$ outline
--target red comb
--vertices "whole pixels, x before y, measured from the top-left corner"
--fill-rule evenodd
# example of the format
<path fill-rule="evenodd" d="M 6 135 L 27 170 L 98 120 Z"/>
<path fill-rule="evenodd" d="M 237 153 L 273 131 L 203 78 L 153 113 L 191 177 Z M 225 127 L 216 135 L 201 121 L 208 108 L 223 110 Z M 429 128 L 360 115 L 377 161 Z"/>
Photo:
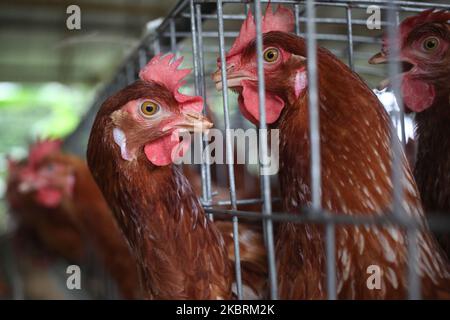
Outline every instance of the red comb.
<path fill-rule="evenodd" d="M 151 59 L 144 68 L 140 71 L 139 76 L 143 81 L 153 81 L 165 86 L 168 90 L 172 92 L 176 101 L 182 104 L 183 109 L 187 108 L 200 113 L 203 108 L 203 101 L 202 97 L 185 95 L 180 93 L 179 90 L 185 83 L 184 79 L 191 71 L 191 69 L 177 69 L 183 61 L 183 56 L 175 60 L 175 54 L 170 54 L 163 56 L 160 54 Z"/>
<path fill-rule="evenodd" d="M 29 151 L 29 165 L 34 166 L 38 163 L 45 157 L 52 153 L 60 151 L 62 140 L 58 139 L 47 139 L 43 140 L 39 140 L 30 146 Z"/>
<path fill-rule="evenodd" d="M 450 20 L 450 12 L 443 10 L 435 11 L 435 9 L 428 9 L 415 16 L 409 17 L 404 20 L 400 25 L 400 32 L 402 36 L 405 36 L 411 32 L 415 28 L 426 23 L 444 23 Z"/>
<path fill-rule="evenodd" d="M 174 93 L 178 91 L 181 86 L 186 82 L 183 79 L 192 71 L 189 69 L 177 69 L 183 61 L 183 57 L 182 57 L 174 61 L 175 54 L 170 54 L 163 56 L 160 54 L 151 59 L 145 67 L 140 71 L 139 76 L 142 80 L 147 81 L 151 81 L 159 83 L 165 86 L 169 90 Z"/>
<path fill-rule="evenodd" d="M 272 10 L 271 4 L 269 3 L 266 9 L 265 15 L 262 18 L 262 32 L 265 33 L 273 31 L 292 32 L 295 24 L 293 12 L 289 9 L 280 5 L 279 5 L 274 13 Z M 232 56 L 240 52 L 252 41 L 256 38 L 256 27 L 252 13 L 249 11 L 246 19 L 241 26 L 240 32 L 227 55 L 228 56 Z"/>

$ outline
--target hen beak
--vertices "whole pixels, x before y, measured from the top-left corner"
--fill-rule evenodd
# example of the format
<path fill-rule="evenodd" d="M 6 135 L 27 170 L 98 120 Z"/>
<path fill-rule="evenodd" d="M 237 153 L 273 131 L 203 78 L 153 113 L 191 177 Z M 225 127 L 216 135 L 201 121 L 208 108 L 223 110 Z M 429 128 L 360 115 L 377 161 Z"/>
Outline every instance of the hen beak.
<path fill-rule="evenodd" d="M 36 187 L 32 184 L 27 181 L 23 181 L 25 182 L 21 182 L 18 186 L 18 190 L 19 192 L 24 194 L 36 190 Z"/>
<path fill-rule="evenodd" d="M 216 90 L 221 91 L 222 89 L 222 76 L 221 69 L 219 68 L 212 74 L 212 78 L 215 83 L 216 89 Z"/>
<path fill-rule="evenodd" d="M 244 80 L 253 80 L 253 78 L 241 71 L 234 71 L 233 65 L 232 67 L 231 65 L 227 70 L 227 87 L 230 88 L 235 88 L 241 86 L 242 86 L 241 81 Z M 220 68 L 219 68 L 212 74 L 212 78 L 215 83 L 216 89 L 216 90 L 221 91 L 223 90 L 222 77 L 222 73 Z"/>
<path fill-rule="evenodd" d="M 388 60 L 387 56 L 383 52 L 379 52 L 369 59 L 369 64 L 383 64 L 388 62 Z"/>
<path fill-rule="evenodd" d="M 18 191 L 23 194 L 33 192 L 39 189 L 43 186 L 44 186 L 44 182 L 39 179 L 35 178 L 37 179 L 26 179 L 21 182 L 20 183 L 18 186 Z"/>
<path fill-rule="evenodd" d="M 214 124 L 208 120 L 203 114 L 197 112 L 191 111 L 183 111 L 181 120 L 177 121 L 172 128 L 180 129 L 185 130 L 191 132 L 202 132 L 206 133 Z"/>

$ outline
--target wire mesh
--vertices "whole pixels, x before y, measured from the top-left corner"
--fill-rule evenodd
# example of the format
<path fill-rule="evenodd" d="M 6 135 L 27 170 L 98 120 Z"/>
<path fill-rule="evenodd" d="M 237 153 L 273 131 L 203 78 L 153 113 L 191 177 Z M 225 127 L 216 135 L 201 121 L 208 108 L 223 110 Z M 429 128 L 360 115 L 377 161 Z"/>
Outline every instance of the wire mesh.
<path fill-rule="evenodd" d="M 226 53 L 249 9 L 253 10 L 257 29 L 258 97 L 260 116 L 258 147 L 261 159 L 268 156 L 268 147 L 262 53 L 261 16 L 264 1 L 257 0 L 251 4 L 243 0 L 181 0 L 155 31 L 147 35 L 125 61 L 110 84 L 99 93 L 91 111 L 87 116 L 88 123 L 106 97 L 137 79 L 138 70 L 143 67 L 149 58 L 160 53 L 172 52 L 187 56 L 186 63 L 192 65 L 194 71 L 191 80 L 194 85 L 195 94 L 203 96 L 206 105 L 222 106 L 213 111 L 224 119 L 215 125 L 224 130 L 227 160 L 226 169 L 230 200 L 215 200 L 212 182 L 212 165 L 202 162 L 200 170 L 202 185 L 201 199 L 207 213 L 213 216 L 225 217 L 233 221 L 236 283 L 238 299 L 243 297 L 238 233 L 239 229 L 239 218 L 260 220 L 263 225 L 268 261 L 268 279 L 271 300 L 278 298 L 273 227 L 274 222 L 286 221 L 326 225 L 326 266 L 328 299 L 336 299 L 335 230 L 336 225 L 397 224 L 407 229 L 409 241 L 408 247 L 409 259 L 408 267 L 409 299 L 420 299 L 420 282 L 415 267 L 418 260 L 418 253 L 416 236 L 418 224 L 405 218 L 401 204 L 403 200 L 400 145 L 392 138 L 393 160 L 393 214 L 388 213 L 370 217 L 332 215 L 321 208 L 321 180 L 319 118 L 317 76 L 317 45 L 324 46 L 348 64 L 350 68 L 358 73 L 372 86 L 387 75 L 393 76 L 399 73 L 400 67 L 398 62 L 393 61 L 383 70 L 369 66 L 366 62 L 373 52 L 379 51 L 382 29 L 368 34 L 366 30 L 367 7 L 375 5 L 383 10 L 385 19 L 380 22 L 381 27 L 387 28 L 390 39 L 396 39 L 398 31 L 397 25 L 402 18 L 429 8 L 450 9 L 450 4 L 415 1 L 358 1 L 354 0 L 314 1 L 271 0 L 275 4 L 284 4 L 293 8 L 295 15 L 295 33 L 306 38 L 308 51 L 308 86 L 311 153 L 312 206 L 305 209 L 305 215 L 295 215 L 272 211 L 272 203 L 277 200 L 271 196 L 271 178 L 261 174 L 261 193 L 259 198 L 241 199 L 237 195 L 230 130 L 236 122 L 236 104 L 228 96 L 226 63 L 222 63 L 222 91 L 218 94 L 208 77 L 216 67 L 217 56 L 224 62 Z M 399 105 L 400 138 L 404 146 L 406 141 L 404 112 L 401 97 L 397 95 Z M 261 211 L 255 212 L 238 210 L 238 206 L 243 204 L 261 204 Z M 436 222 L 430 219 L 430 229 L 448 230 L 448 223 Z M 207 136 L 202 136 L 202 145 L 207 148 Z M 398 92 L 399 84 L 394 82 L 394 91 Z M 399 132 L 394 126 L 392 137 Z M 259 171 L 264 166 L 260 160 Z M 394 48 L 394 53 L 398 53 L 398 48 Z"/>

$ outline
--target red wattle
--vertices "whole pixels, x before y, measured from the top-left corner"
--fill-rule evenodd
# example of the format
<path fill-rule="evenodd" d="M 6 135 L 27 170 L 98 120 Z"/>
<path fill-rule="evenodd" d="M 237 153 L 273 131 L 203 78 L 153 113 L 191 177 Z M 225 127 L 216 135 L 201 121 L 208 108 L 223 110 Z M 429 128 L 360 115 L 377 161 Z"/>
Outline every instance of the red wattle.
<path fill-rule="evenodd" d="M 62 199 L 62 191 L 54 188 L 43 188 L 37 191 L 36 198 L 37 201 L 43 205 L 47 207 L 54 208 L 58 206 L 61 203 Z"/>
<path fill-rule="evenodd" d="M 402 92 L 403 99 L 405 104 L 405 107 L 409 109 L 413 112 L 420 112 L 430 107 L 435 99 L 435 90 L 434 86 L 423 81 L 414 79 L 409 79 L 409 77 L 405 77 L 402 82 L 401 88 Z"/>
<path fill-rule="evenodd" d="M 248 120 L 254 124 L 257 125 L 259 124 L 259 121 L 253 117 L 251 113 L 247 110 L 244 100 L 244 97 L 241 95 L 239 95 L 238 99 L 238 103 L 241 114 Z"/>
<path fill-rule="evenodd" d="M 186 150 L 186 145 L 185 141 L 180 142 L 178 133 L 175 130 L 173 133 L 165 136 L 151 143 L 145 145 L 144 152 L 148 160 L 153 164 L 157 166 L 165 166 L 171 164 L 176 160 L 172 156 L 172 152 L 175 158 L 184 154 Z M 179 152 L 174 153 L 177 149 Z"/>
<path fill-rule="evenodd" d="M 242 99 L 239 99 L 239 104 L 241 111 L 245 117 L 253 123 L 258 124 L 260 119 L 259 108 L 258 101 L 259 101 L 257 88 L 249 81 L 243 80 L 241 83 L 243 87 L 242 95 Z M 276 121 L 279 117 L 285 105 L 282 99 L 275 95 L 269 94 L 266 92 L 265 102 L 266 116 L 266 122 L 270 124 Z"/>

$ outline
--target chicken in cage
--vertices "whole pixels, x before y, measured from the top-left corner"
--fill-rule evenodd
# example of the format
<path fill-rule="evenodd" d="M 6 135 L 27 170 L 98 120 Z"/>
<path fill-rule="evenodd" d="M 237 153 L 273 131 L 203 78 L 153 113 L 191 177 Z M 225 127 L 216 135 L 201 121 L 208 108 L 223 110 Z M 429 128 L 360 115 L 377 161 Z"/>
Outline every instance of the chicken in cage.
<path fill-rule="evenodd" d="M 180 0 L 166 18 L 149 24 L 145 35 L 119 67 L 111 82 L 100 90 L 84 120 L 64 142 L 66 149 L 86 154 L 87 163 L 81 170 L 89 170 L 93 177 L 91 193 L 102 192 L 101 206 L 110 207 L 114 220 L 103 217 L 108 230 L 121 231 L 126 238 L 104 247 L 98 239 L 100 251 L 121 250 L 128 263 L 107 263 L 122 298 L 226 300 L 284 299 L 289 300 L 331 299 L 450 299 L 450 180 L 449 109 L 450 85 L 450 5 L 444 1 L 274 0 Z M 92 223 L 82 222 L 88 230 Z M 21 171 L 19 181 L 27 176 Z"/>

